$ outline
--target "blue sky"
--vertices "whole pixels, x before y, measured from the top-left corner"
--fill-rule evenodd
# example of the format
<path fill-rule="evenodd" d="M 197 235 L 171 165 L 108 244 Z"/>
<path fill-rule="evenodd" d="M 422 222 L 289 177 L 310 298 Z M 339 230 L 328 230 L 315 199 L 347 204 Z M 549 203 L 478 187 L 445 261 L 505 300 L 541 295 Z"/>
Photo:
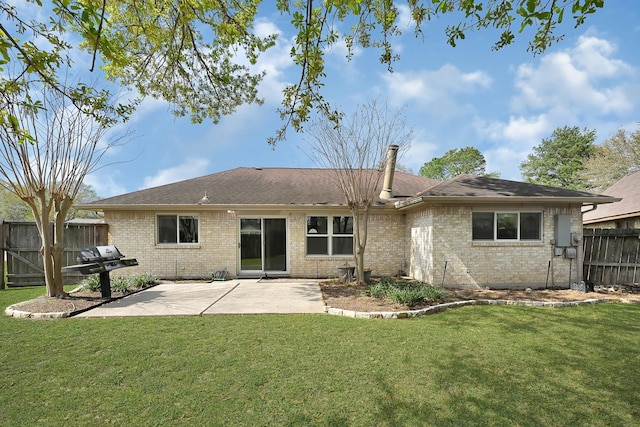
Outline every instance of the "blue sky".
<path fill-rule="evenodd" d="M 487 160 L 487 172 L 498 171 L 504 179 L 521 179 L 519 165 L 541 140 L 550 136 L 554 129 L 565 125 L 596 130 L 600 143 L 619 128 L 636 129 L 640 120 L 640 4 L 635 0 L 607 1 L 605 8 L 587 19 L 586 24 L 575 30 L 568 21 L 563 27 L 567 38 L 536 58 L 527 51 L 524 39 L 496 53 L 490 49 L 498 34 L 488 31 L 472 33 L 454 49 L 445 43 L 442 27 L 451 22 L 443 19 L 426 23 L 424 40 L 414 38 L 411 26 L 401 24 L 405 34 L 394 42 L 401 57 L 390 74 L 379 62 L 377 52 L 358 50 L 351 61 L 346 61 L 343 48 L 336 46 L 327 55 L 326 98 L 348 113 L 373 98 L 388 99 L 392 108 L 402 108 L 408 123 L 416 132 L 410 151 L 399 161 L 416 174 L 421 165 L 453 148 L 472 146 L 480 150 Z M 250 105 L 242 107 L 219 123 L 191 124 L 188 118 L 174 118 L 165 102 L 146 99 L 128 123 L 116 131 L 131 130 L 135 135 L 126 145 L 110 150 L 103 160 L 103 167 L 86 179 L 102 198 L 239 167 L 315 167 L 304 150 L 306 136 L 290 131 L 287 140 L 272 148 L 265 142 L 281 125 L 277 110 L 285 83 L 296 81 L 298 71 L 289 57 L 293 34 L 288 16 L 281 16 L 266 0 L 255 28 L 262 34 L 279 32 L 278 44 L 261 58 L 258 67 L 268 71 L 259 93 L 266 100 L 263 106 Z"/>

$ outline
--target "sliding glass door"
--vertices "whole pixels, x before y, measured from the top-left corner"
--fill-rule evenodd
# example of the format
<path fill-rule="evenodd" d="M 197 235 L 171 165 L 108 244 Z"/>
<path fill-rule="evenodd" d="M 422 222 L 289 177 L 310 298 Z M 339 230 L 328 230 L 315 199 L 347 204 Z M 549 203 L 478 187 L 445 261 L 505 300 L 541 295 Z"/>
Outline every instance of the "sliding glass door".
<path fill-rule="evenodd" d="M 278 273 L 287 272 L 287 226 L 285 218 L 240 218 L 240 269 L 242 273 L 268 273 L 270 272 Z"/>

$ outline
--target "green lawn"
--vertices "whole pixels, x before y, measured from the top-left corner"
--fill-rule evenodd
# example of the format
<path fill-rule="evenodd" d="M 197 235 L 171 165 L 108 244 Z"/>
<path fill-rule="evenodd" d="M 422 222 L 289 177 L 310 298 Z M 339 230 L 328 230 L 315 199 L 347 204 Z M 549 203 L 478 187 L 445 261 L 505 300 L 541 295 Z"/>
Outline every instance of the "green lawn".
<path fill-rule="evenodd" d="M 640 424 L 640 306 L 615 303 L 557 309 L 508 306 L 471 306 L 411 320 L 360 320 L 324 315 L 291 315 L 41 320 L 0 318 L 0 425 L 14 426 L 53 425 L 319 425 L 330 426 L 505 425 L 630 426 Z M 0 308 L 42 294 L 42 288 L 0 290 Z"/>

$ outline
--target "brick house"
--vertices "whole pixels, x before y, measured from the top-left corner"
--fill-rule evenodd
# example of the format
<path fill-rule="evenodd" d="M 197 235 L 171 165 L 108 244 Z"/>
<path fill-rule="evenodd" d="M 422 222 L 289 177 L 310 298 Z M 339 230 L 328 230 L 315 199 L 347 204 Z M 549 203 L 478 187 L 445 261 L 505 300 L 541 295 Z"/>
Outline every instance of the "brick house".
<path fill-rule="evenodd" d="M 203 278 L 225 266 L 233 277 L 287 276 L 296 277 L 336 277 L 338 265 L 353 264 L 353 222 L 342 195 L 332 178 L 332 171 L 323 169 L 264 168 L 239 168 L 100 200 L 80 207 L 102 212 L 109 227 L 109 243 L 117 246 L 124 254 L 138 258 L 139 266 L 127 269 L 129 274 L 148 272 L 167 278 Z M 569 241 L 569 236 L 578 236 L 582 229 L 581 207 L 615 201 L 612 197 L 490 178 L 464 175 L 444 183 L 396 171 L 392 176 L 392 197 L 377 200 L 371 212 L 365 262 L 375 276 L 405 274 L 432 284 L 450 286 L 537 287 L 569 285 L 569 274 L 582 271 L 576 241 Z M 558 239 L 558 229 L 562 241 L 553 246 L 550 241 Z"/>
<path fill-rule="evenodd" d="M 601 194 L 622 199 L 617 202 L 600 206 L 596 209 L 591 209 L 584 213 L 584 223 L 586 228 L 640 228 L 640 171 L 625 176 L 616 182 Z"/>

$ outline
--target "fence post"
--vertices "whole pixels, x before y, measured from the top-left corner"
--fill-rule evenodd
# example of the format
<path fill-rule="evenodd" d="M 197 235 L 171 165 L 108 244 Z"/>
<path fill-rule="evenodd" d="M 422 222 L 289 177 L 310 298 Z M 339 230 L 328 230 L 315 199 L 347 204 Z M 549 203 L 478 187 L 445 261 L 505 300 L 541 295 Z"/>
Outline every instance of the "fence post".
<path fill-rule="evenodd" d="M 0 219 L 0 290 L 5 289 L 5 264 L 6 260 L 5 251 L 5 231 L 4 220 Z"/>

